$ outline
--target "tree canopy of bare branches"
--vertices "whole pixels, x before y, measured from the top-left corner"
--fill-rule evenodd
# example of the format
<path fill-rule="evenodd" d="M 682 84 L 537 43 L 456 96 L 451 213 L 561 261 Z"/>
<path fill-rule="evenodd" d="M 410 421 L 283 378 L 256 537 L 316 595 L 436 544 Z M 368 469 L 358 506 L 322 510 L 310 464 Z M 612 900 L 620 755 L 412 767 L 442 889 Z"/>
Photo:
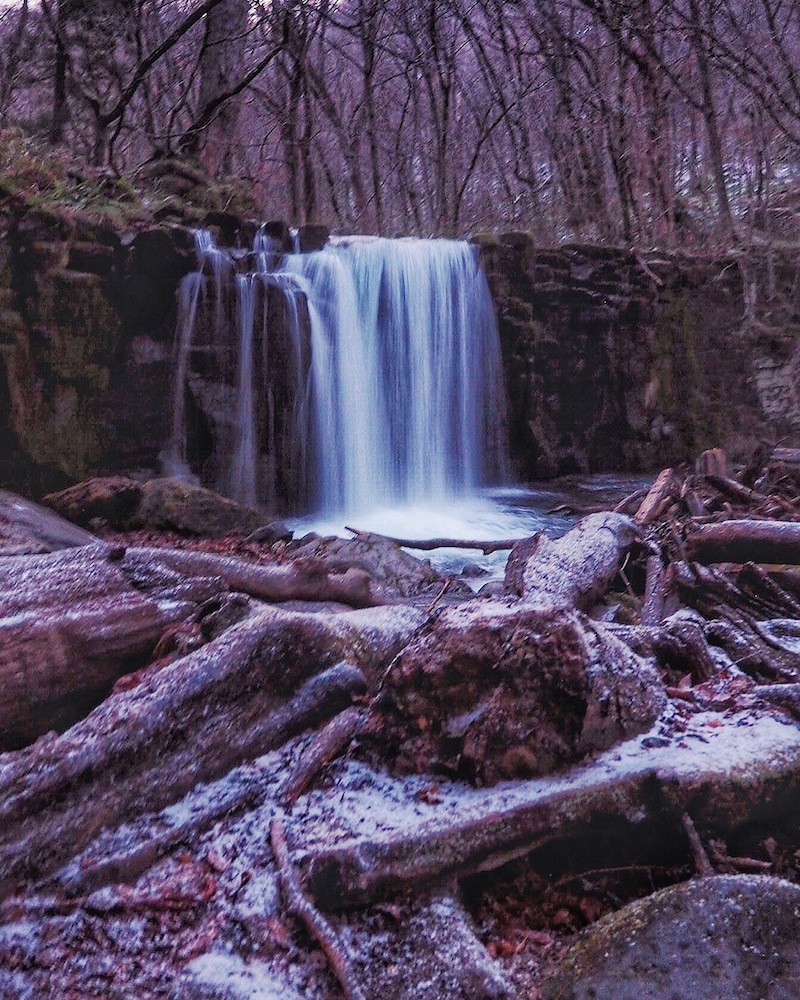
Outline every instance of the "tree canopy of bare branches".
<path fill-rule="evenodd" d="M 211 175 L 236 175 L 250 187 L 266 214 L 289 215 L 299 223 L 320 217 L 343 229 L 383 233 L 450 233 L 505 226 L 537 229 L 550 238 L 573 237 L 668 245 L 732 235 L 765 223 L 790 202 L 800 165 L 800 14 L 789 0 L 636 0 L 622 5 L 615 0 L 387 0 L 137 0 L 131 4 L 113 0 L 26 0 L 0 6 L 0 118 L 67 150 L 75 160 L 128 173 L 150 160 L 178 155 L 196 158 Z"/>

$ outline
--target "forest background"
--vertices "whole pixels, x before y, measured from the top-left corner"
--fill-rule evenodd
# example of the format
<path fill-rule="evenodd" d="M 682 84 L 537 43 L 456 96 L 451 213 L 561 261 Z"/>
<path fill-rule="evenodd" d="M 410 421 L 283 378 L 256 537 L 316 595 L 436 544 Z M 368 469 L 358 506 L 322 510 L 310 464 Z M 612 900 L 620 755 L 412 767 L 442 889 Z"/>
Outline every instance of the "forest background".
<path fill-rule="evenodd" d="M 66 165 L 74 197 L 80 185 L 127 178 L 138 188 L 176 162 L 193 164 L 211 178 L 233 177 L 266 217 L 288 217 L 297 224 L 320 219 L 343 231 L 392 234 L 445 234 L 517 227 L 536 231 L 543 241 L 577 239 L 670 246 L 792 235 L 800 196 L 800 7 L 792 0 L 357 0 L 26 0 L 0 5 L 0 172 L 22 157 L 49 157 Z"/>

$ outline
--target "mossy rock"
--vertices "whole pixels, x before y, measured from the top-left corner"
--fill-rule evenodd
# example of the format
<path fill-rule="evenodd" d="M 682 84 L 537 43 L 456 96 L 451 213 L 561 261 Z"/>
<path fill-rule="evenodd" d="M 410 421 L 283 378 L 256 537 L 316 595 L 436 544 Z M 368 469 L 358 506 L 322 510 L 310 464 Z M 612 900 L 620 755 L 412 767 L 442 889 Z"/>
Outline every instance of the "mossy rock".
<path fill-rule="evenodd" d="M 765 876 L 716 876 L 674 886 L 637 901 L 597 922 L 583 934 L 567 955 L 559 971 L 543 985 L 542 1000 L 720 1000 L 792 1000 L 800 995 L 800 953 L 796 944 L 800 933 L 800 887 L 783 880 Z"/>
<path fill-rule="evenodd" d="M 148 528 L 172 530 L 181 533 L 206 537 L 221 537 L 231 534 L 249 534 L 269 521 L 269 517 L 259 510 L 241 505 L 206 488 L 171 478 L 161 478 L 148 481 L 142 487 L 140 503 L 132 519 L 132 525 Z"/>

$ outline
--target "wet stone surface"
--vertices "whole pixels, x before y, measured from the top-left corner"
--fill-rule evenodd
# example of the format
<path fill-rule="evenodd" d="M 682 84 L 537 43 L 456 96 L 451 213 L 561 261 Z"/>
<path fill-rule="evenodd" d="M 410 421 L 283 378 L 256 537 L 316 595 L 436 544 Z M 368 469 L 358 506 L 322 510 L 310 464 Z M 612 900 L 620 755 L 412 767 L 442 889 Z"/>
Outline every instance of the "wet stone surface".
<path fill-rule="evenodd" d="M 572 947 L 559 971 L 543 987 L 542 1000 L 717 1000 L 794 1000 L 800 993 L 800 887 L 782 880 L 760 876 L 717 876 L 670 887 L 634 903 L 599 921 Z"/>

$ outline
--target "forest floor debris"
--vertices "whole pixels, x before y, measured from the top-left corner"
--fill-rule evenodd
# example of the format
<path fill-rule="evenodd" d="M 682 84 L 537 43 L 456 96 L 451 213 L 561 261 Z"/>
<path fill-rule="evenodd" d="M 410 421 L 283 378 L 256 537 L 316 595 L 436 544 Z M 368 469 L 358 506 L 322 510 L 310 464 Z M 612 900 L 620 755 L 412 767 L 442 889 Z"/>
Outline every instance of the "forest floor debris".
<path fill-rule="evenodd" d="M 127 533 L 102 521 L 103 484 L 92 485 L 92 533 L 83 533 L 11 497 L 4 497 L 0 627 L 4 680 L 25 688 L 36 729 L 18 730 L 0 759 L 3 824 L 0 851 L 0 997 L 243 998 L 278 996 L 331 1000 L 340 996 L 563 997 L 576 933 L 617 912 L 624 927 L 626 903 L 710 870 L 721 913 L 732 897 L 722 876 L 747 873 L 799 880 L 800 712 L 800 453 L 783 447 L 732 477 L 720 453 L 704 454 L 694 470 L 664 470 L 647 494 L 625 498 L 625 512 L 591 513 L 558 542 L 535 536 L 512 548 L 504 590 L 475 597 L 462 580 L 449 580 L 386 539 L 359 533 L 355 539 L 230 536 L 211 540 L 143 529 Z M 150 601 L 163 617 L 126 645 L 125 616 L 114 614 L 118 596 L 123 605 Z M 40 621 L 40 647 L 51 659 L 28 656 L 19 623 L 27 614 Z M 77 719 L 63 719 L 52 704 L 93 689 Z M 118 663 L 99 685 L 93 669 L 106 636 Z M 30 672 L 33 661 L 49 665 L 44 686 Z M 58 698 L 38 695 L 58 675 Z M 757 997 L 741 972 L 742 997 Z"/>

